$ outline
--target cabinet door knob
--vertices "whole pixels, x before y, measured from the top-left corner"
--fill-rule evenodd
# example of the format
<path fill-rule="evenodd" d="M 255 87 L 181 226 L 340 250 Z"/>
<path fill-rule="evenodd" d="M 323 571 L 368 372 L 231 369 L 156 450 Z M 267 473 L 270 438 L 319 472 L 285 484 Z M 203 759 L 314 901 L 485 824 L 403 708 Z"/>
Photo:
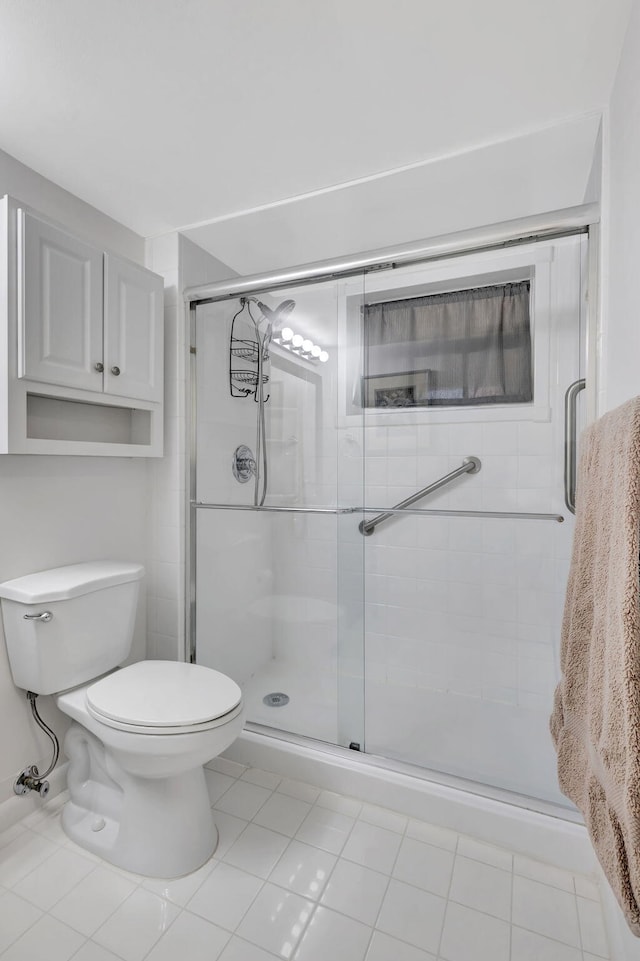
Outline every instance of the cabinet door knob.
<path fill-rule="evenodd" d="M 121 372 L 119 367 L 118 366 L 115 366 L 111 367 L 111 373 L 115 376 L 119 376 Z"/>
<path fill-rule="evenodd" d="M 95 371 L 100 372 L 100 373 L 104 371 L 104 367 L 103 363 L 99 362 L 97 362 L 94 366 Z"/>

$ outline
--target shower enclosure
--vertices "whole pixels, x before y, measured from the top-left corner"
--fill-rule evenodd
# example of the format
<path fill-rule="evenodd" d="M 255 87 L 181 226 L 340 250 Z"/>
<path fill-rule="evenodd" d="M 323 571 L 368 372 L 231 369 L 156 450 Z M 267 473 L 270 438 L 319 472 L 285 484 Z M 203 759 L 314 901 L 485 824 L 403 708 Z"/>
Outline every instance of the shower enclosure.
<path fill-rule="evenodd" d="M 402 765 L 422 777 L 460 779 L 480 792 L 508 791 L 534 804 L 566 805 L 557 786 L 547 720 L 558 672 L 560 626 L 571 539 L 576 417 L 583 420 L 585 359 L 586 214 L 531 243 L 485 244 L 486 249 L 436 257 L 408 249 L 387 262 L 329 268 L 217 285 L 190 292 L 192 333 L 190 657 L 232 676 L 243 688 L 249 722 L 285 735 L 302 736 Z"/>

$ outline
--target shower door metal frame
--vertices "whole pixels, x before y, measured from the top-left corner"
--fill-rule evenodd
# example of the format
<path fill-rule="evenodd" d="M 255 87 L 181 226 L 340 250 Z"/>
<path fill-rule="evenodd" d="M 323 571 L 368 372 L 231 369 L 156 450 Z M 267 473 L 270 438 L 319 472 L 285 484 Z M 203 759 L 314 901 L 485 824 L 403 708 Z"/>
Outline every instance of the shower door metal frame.
<path fill-rule="evenodd" d="M 597 232 L 600 217 L 598 204 L 591 203 L 480 228 L 444 235 L 425 241 L 379 249 L 349 258 L 321 261 L 282 271 L 252 275 L 242 278 L 186 288 L 183 294 L 189 338 L 190 362 L 188 366 L 187 401 L 188 477 L 185 525 L 185 660 L 196 662 L 196 534 L 198 506 L 208 506 L 222 509 L 225 505 L 197 505 L 197 468 L 196 421 L 197 416 L 196 319 L 198 306 L 229 300 L 254 292 L 267 292 L 296 285 L 317 283 L 378 270 L 444 260 L 469 254 L 496 250 L 584 233 Z M 595 332 L 597 328 L 597 297 L 593 296 L 587 300 L 587 370 L 595 374 Z M 589 285 L 597 284 L 597 254 L 589 244 Z M 288 508 L 293 512 L 345 513 L 345 509 Z M 590 413 L 594 411 L 596 389 L 595 378 L 589 383 Z M 270 508 L 252 508 L 247 509 L 266 510 Z"/>

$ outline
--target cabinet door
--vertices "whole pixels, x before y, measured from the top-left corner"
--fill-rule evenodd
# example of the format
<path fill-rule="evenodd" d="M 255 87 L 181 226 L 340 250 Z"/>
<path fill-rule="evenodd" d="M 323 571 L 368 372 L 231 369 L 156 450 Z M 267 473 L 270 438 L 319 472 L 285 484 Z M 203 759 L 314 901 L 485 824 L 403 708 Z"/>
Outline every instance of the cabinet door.
<path fill-rule="evenodd" d="M 104 327 L 105 391 L 112 394 L 151 401 L 161 401 L 163 392 L 163 283 L 162 278 L 142 268 L 106 253 L 104 259 L 105 304 Z"/>
<path fill-rule="evenodd" d="M 20 249 L 20 287 L 22 298 L 19 323 L 19 376 L 42 382 L 98 391 L 104 389 L 101 370 L 102 356 L 103 269 L 101 252 L 24 211 L 19 211 L 22 234 Z"/>

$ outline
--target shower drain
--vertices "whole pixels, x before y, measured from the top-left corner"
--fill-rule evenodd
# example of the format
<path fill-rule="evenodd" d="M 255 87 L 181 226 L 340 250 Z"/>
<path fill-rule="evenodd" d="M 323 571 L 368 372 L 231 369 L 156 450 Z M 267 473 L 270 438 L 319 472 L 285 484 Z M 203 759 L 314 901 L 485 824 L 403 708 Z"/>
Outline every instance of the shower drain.
<path fill-rule="evenodd" d="M 288 695 L 280 692 L 274 692 L 266 695 L 263 699 L 263 703 L 268 706 L 274 707 L 278 707 L 286 705 L 290 699 Z"/>

